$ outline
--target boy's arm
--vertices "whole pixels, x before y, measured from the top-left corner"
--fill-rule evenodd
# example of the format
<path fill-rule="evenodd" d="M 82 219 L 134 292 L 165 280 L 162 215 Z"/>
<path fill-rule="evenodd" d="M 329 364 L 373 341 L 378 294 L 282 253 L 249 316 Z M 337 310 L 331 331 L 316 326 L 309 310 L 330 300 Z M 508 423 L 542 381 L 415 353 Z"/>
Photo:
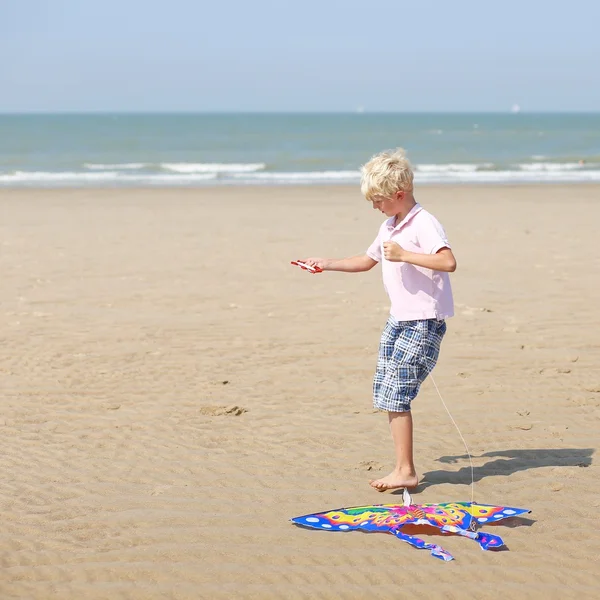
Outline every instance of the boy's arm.
<path fill-rule="evenodd" d="M 453 272 L 456 270 L 456 260 L 450 248 L 446 247 L 441 248 L 434 254 L 428 254 L 416 253 L 405 250 L 398 244 L 394 242 L 384 242 L 384 257 L 393 262 L 404 262 L 418 266 L 438 271 Z"/>
<path fill-rule="evenodd" d="M 354 272 L 363 272 L 371 269 L 378 263 L 366 254 L 360 255 L 341 259 L 323 258 L 313 258 L 305 259 L 302 261 L 311 266 L 315 266 L 325 271 Z"/>

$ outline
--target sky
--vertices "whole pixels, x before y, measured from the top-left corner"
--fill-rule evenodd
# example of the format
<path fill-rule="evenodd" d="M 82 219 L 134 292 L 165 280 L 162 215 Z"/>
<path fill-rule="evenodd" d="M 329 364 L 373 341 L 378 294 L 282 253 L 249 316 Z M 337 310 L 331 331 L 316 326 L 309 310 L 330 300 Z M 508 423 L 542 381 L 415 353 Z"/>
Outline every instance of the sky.
<path fill-rule="evenodd" d="M 258 0 L 101 0 L 0 0 L 0 112 L 188 112 L 321 111 L 352 112 L 356 110 L 402 112 L 507 111 L 516 103 L 525 111 L 600 111 L 600 1 L 574 0 L 563 4 L 534 0 L 508 0 L 489 2 L 482 0 L 395 0 L 299 0 L 295 2 Z"/>

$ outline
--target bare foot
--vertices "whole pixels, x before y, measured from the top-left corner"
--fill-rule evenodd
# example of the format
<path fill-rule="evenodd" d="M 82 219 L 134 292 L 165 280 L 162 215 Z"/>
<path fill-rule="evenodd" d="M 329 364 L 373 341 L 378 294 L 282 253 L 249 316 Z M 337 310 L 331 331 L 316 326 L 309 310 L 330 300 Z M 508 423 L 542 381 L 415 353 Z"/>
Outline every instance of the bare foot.
<path fill-rule="evenodd" d="M 394 471 L 387 476 L 377 480 L 371 480 L 370 485 L 377 490 L 381 492 L 393 489 L 406 488 L 410 489 L 416 487 L 418 484 L 418 477 L 416 474 L 412 475 L 408 475 Z"/>

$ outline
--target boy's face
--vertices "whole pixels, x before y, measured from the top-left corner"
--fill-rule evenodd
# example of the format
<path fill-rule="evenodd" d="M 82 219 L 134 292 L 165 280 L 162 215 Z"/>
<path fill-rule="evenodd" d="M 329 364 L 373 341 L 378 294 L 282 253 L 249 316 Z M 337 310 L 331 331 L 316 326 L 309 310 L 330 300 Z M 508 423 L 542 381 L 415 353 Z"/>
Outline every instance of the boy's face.
<path fill-rule="evenodd" d="M 387 216 L 390 217 L 398 215 L 402 209 L 402 203 L 405 193 L 404 191 L 398 191 L 391 197 L 377 196 L 372 200 L 373 208 L 379 210 Z"/>

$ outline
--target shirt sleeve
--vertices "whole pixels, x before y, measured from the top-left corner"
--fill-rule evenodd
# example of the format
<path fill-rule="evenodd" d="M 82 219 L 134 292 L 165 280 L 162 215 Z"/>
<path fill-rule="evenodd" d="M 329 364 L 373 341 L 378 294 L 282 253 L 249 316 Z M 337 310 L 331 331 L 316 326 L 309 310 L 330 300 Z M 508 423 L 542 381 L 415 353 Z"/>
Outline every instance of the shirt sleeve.
<path fill-rule="evenodd" d="M 382 258 L 381 247 L 381 229 L 380 229 L 376 238 L 369 247 L 366 252 L 367 256 L 368 256 L 377 262 L 381 262 Z"/>
<path fill-rule="evenodd" d="M 419 224 L 418 239 L 419 244 L 425 254 L 434 254 L 443 248 L 451 248 L 445 232 L 442 226 L 437 219 L 430 214 L 424 214 Z"/>

